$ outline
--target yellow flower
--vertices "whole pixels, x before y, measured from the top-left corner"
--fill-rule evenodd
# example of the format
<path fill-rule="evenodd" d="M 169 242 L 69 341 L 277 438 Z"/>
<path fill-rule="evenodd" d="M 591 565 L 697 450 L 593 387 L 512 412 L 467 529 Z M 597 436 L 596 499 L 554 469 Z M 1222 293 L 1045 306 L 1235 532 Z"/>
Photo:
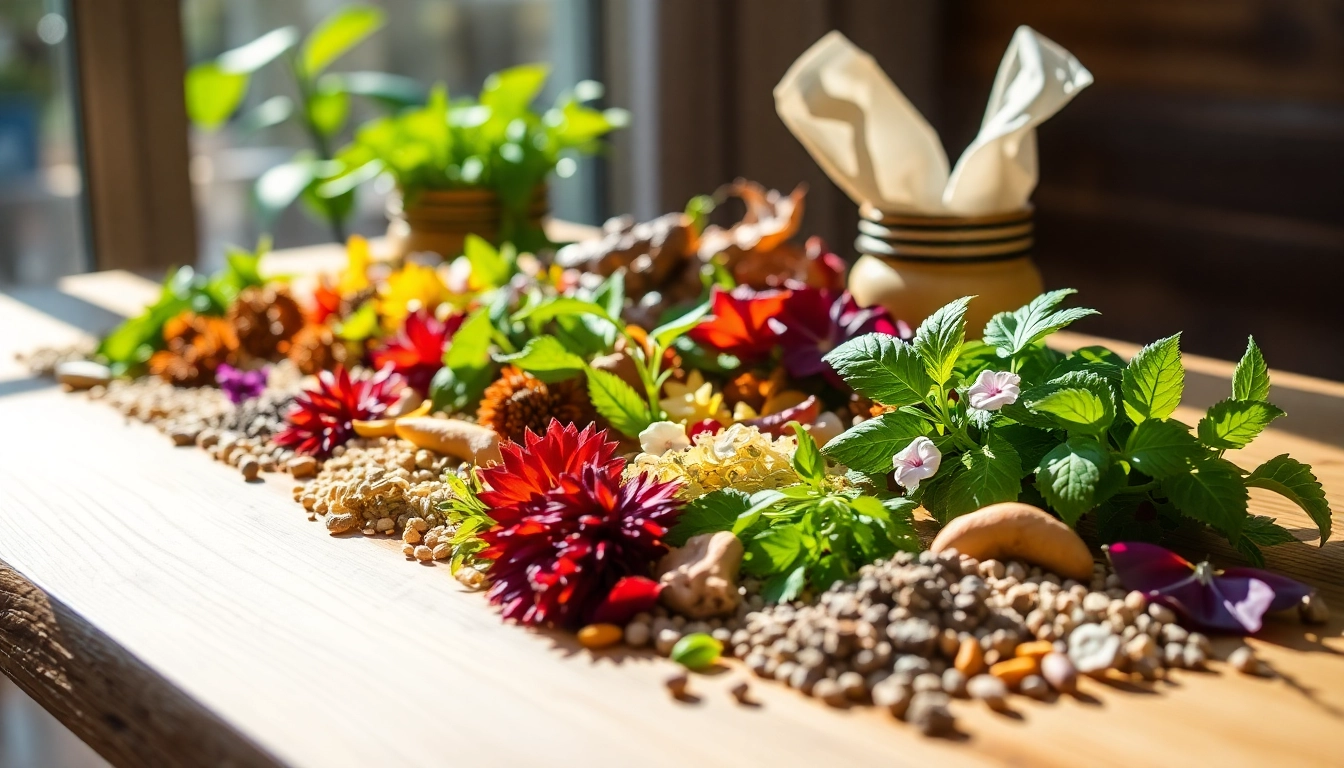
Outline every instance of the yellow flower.
<path fill-rule="evenodd" d="M 340 276 L 338 283 L 339 293 L 343 296 L 355 295 L 369 286 L 368 269 L 371 262 L 371 254 L 368 241 L 360 235 L 351 235 L 347 242 L 347 266 Z"/>
<path fill-rule="evenodd" d="M 408 262 L 403 268 L 390 274 L 381 292 L 379 313 L 384 319 L 384 326 L 390 330 L 399 329 L 408 314 L 418 309 L 433 310 L 450 296 L 448 290 L 435 268 L 429 266 Z"/>
<path fill-rule="evenodd" d="M 669 420 L 688 425 L 693 425 L 706 419 L 713 419 L 722 424 L 729 424 L 732 420 L 731 414 L 723 404 L 723 395 L 714 391 L 712 383 L 706 382 L 699 371 L 692 371 L 684 383 L 669 381 L 663 386 L 666 396 L 658 402 L 667 415 Z"/>

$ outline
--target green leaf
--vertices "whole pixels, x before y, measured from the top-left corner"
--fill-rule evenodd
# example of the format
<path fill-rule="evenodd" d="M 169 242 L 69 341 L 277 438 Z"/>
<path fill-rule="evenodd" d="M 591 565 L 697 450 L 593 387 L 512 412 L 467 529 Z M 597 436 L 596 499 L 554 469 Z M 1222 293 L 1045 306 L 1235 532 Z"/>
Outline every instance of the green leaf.
<path fill-rule="evenodd" d="M 762 598 L 767 603 L 779 603 L 791 601 L 798 597 L 806 583 L 806 566 L 800 565 L 786 573 L 780 573 L 771 578 L 763 585 Z"/>
<path fill-rule="evenodd" d="M 264 172 L 255 182 L 255 195 L 264 220 L 272 221 L 282 212 L 294 203 L 315 178 L 315 171 L 313 162 L 306 160 L 295 160 L 272 167 Z"/>
<path fill-rule="evenodd" d="M 849 385 L 862 395 L 884 405 L 896 407 L 922 402 L 933 384 L 919 354 L 911 345 L 892 335 L 872 333 L 851 340 L 830 351 L 824 358 Z"/>
<path fill-rule="evenodd" d="M 294 103 L 288 96 L 279 95 L 267 99 L 244 114 L 238 124 L 239 130 L 245 134 L 252 134 L 267 128 L 281 124 L 292 116 L 294 111 Z"/>
<path fill-rule="evenodd" d="M 731 531 L 738 518 L 752 507 L 751 496 L 734 489 L 728 488 L 710 492 L 687 503 L 683 508 L 675 524 L 664 538 L 668 544 L 677 547 L 684 546 L 688 539 L 697 535 L 722 531 Z"/>
<path fill-rule="evenodd" d="M 923 420 L 906 412 L 897 411 L 869 419 L 847 430 L 827 443 L 822 450 L 823 454 L 845 466 L 862 472 L 887 474 L 893 470 L 892 460 L 895 454 L 909 445 L 914 438 L 926 433 L 927 425 Z"/>
<path fill-rule="evenodd" d="M 508 283 L 515 271 L 515 266 L 512 260 L 507 258 L 497 249 L 486 240 L 474 234 L 468 234 L 465 239 L 464 254 L 470 264 L 472 277 L 485 287 L 491 289 L 500 287 Z"/>
<path fill-rule="evenodd" d="M 379 7 L 357 4 L 343 7 L 325 18 L 313 30 L 304 42 L 301 57 L 303 72 L 310 78 L 317 76 L 328 66 L 383 26 L 385 22 L 385 13 Z"/>
<path fill-rule="evenodd" d="M 681 316 L 655 328 L 650 334 L 654 341 L 661 347 L 666 348 L 676 340 L 701 323 L 710 310 L 710 303 L 707 301 L 693 308 Z"/>
<path fill-rule="evenodd" d="M 468 412 L 474 409 L 493 377 L 494 372 L 490 366 L 484 365 L 478 367 L 442 368 L 435 374 L 430 387 L 431 402 L 433 410 L 454 413 Z"/>
<path fill-rule="evenodd" d="M 246 93 L 249 79 L 246 74 L 225 71 L 218 63 L 211 61 L 196 65 L 188 70 L 185 81 L 185 97 L 187 113 L 192 122 L 204 130 L 213 130 L 224 124 L 240 105 Z"/>
<path fill-rule="evenodd" d="M 414 78 L 375 71 L 359 71 L 354 72 L 330 73 L 322 76 L 319 82 L 319 90 L 340 90 L 352 95 L 356 95 L 374 99 L 393 109 L 422 106 L 427 102 L 428 91 L 424 85 Z"/>
<path fill-rule="evenodd" d="M 1214 457 L 1206 457 L 1197 463 L 1191 472 L 1177 475 L 1162 480 L 1162 488 L 1170 500 L 1184 515 L 1208 524 L 1223 534 L 1232 542 L 1237 541 L 1247 518 L 1248 493 L 1238 468 L 1226 460 Z"/>
<path fill-rule="evenodd" d="M 241 74 L 251 74 L 268 64 L 293 47 L 299 41 L 299 32 L 295 26 L 285 26 L 271 31 L 243 45 L 223 53 L 216 58 L 216 63 L 226 72 Z"/>
<path fill-rule="evenodd" d="M 490 344 L 494 330 L 488 308 L 481 308 L 472 313 L 453 336 L 450 344 L 444 355 L 444 365 L 454 369 L 479 368 L 487 366 L 490 361 Z"/>
<path fill-rule="evenodd" d="M 1203 450 L 1195 438 L 1184 425 L 1174 421 L 1158 419 L 1150 419 L 1139 423 L 1127 439 L 1125 450 L 1125 456 L 1135 470 L 1154 478 L 1164 478 L 1188 472 L 1193 462 L 1203 455 Z"/>
<path fill-rule="evenodd" d="M 1331 532 L 1332 515 L 1324 490 L 1309 466 L 1284 454 L 1269 460 L 1253 471 L 1243 482 L 1248 487 L 1256 487 L 1270 490 L 1283 496 L 1299 506 L 1318 525 L 1321 547 L 1328 540 Z"/>
<path fill-rule="evenodd" d="M 531 64 L 513 67 L 494 73 L 486 78 L 480 96 L 480 104 L 490 108 L 495 114 L 507 119 L 522 113 L 535 99 L 544 85 L 549 73 L 549 67 L 543 64 Z"/>
<path fill-rule="evenodd" d="M 1283 411 L 1266 402 L 1234 400 L 1222 400 L 1210 408 L 1197 425 L 1199 440 L 1212 448 L 1223 450 L 1243 447 L 1251 442 L 1275 419 L 1284 415 Z"/>
<path fill-rule="evenodd" d="M 1020 458 L 1009 442 L 992 432 L 986 444 L 977 450 L 966 452 L 954 458 L 962 468 L 946 486 L 939 522 L 945 523 L 957 516 L 969 513 L 991 504 L 1016 500 L 1020 492 L 1022 472 Z"/>
<path fill-rule="evenodd" d="M 530 320 L 539 325 L 558 317 L 591 315 L 608 321 L 620 328 L 616 320 L 610 316 L 605 308 L 595 302 L 569 297 L 563 297 L 528 307 L 512 316 L 511 320 L 515 322 Z"/>
<path fill-rule="evenodd" d="M 344 91 L 336 90 L 314 92 L 307 103 L 308 114 L 314 128 L 324 136 L 331 137 L 340 132 L 345 123 L 349 107 L 349 97 Z"/>
<path fill-rule="evenodd" d="M 1099 434 L 1109 426 L 1114 417 L 1114 407 L 1109 399 L 1103 399 L 1090 389 L 1068 387 L 1055 390 L 1036 400 L 1027 402 L 1027 407 L 1032 411 L 1039 414 L 1046 414 L 1059 424 L 1067 429 L 1094 434 Z"/>
<path fill-rule="evenodd" d="M 585 369 L 585 361 L 580 357 L 568 351 L 555 336 L 544 335 L 531 338 L 521 351 L 511 354 L 494 356 L 497 362 L 514 365 L 544 381 L 552 382 L 569 378 Z"/>
<path fill-rule="evenodd" d="M 617 431 L 633 439 L 637 439 L 640 432 L 647 428 L 654 420 L 647 403 L 632 387 L 614 374 L 597 369 L 587 368 L 589 392 L 594 407 Z"/>
<path fill-rule="evenodd" d="M 750 574 L 761 576 L 783 572 L 795 562 L 802 552 L 803 540 L 797 525 L 781 524 L 768 528 L 752 537 L 747 544 L 747 558 L 744 564 Z"/>
<path fill-rule="evenodd" d="M 1054 380 L 1072 372 L 1085 372 L 1097 375 L 1119 388 L 1121 384 L 1126 363 L 1119 355 L 1103 347 L 1094 346 L 1078 349 L 1071 353 L 1051 370 L 1046 377 L 1047 380 Z"/>
<path fill-rule="evenodd" d="M 826 464 L 823 456 L 811 434 L 798 421 L 791 421 L 788 425 L 794 432 L 797 438 L 797 446 L 792 459 L 793 468 L 800 478 L 812 486 L 817 487 L 824 483 L 826 476 Z"/>
<path fill-rule="evenodd" d="M 367 301 L 342 321 L 336 329 L 335 334 L 340 338 L 347 341 L 362 341 L 374 337 L 379 329 L 379 321 L 374 302 Z"/>
<path fill-rule="evenodd" d="M 1061 438 L 1050 431 L 1020 424 L 1008 424 L 995 428 L 992 433 L 1012 446 L 1020 459 L 1021 477 L 1031 474 L 1044 456 L 1060 444 Z"/>
<path fill-rule="evenodd" d="M 973 297 L 963 297 L 943 306 L 926 319 L 916 331 L 913 345 L 924 365 L 926 371 L 936 384 L 945 385 L 951 377 L 965 337 L 965 315 L 968 304 Z"/>
<path fill-rule="evenodd" d="M 1012 312 L 1002 312 L 991 318 L 984 331 L 984 342 L 996 348 L 1000 357 L 1012 357 L 1052 333 L 1086 316 L 1098 314 L 1096 310 L 1081 308 L 1071 308 L 1058 311 L 1053 310 L 1068 296 L 1077 292 L 1072 289 L 1062 289 L 1041 294 L 1024 307 Z"/>
<path fill-rule="evenodd" d="M 1240 539 L 1236 542 L 1236 548 L 1256 567 L 1263 568 L 1266 564 L 1260 547 L 1293 543 L 1298 541 L 1292 532 L 1276 523 L 1273 518 L 1265 516 L 1249 516 L 1247 520 Z"/>
<path fill-rule="evenodd" d="M 1184 372 L 1179 346 L 1180 333 L 1149 344 L 1142 349 L 1123 371 L 1122 393 L 1125 412 L 1136 424 L 1150 418 L 1165 418 L 1171 415 L 1179 405 L 1183 394 Z"/>
<path fill-rule="evenodd" d="M 1098 441 L 1088 437 L 1073 437 L 1044 456 L 1037 468 L 1036 486 L 1049 505 L 1069 526 L 1074 526 L 1081 517 L 1099 503 L 1097 489 L 1110 463 L 1109 453 Z"/>
<path fill-rule="evenodd" d="M 1248 337 L 1248 345 L 1246 351 L 1234 370 L 1233 381 L 1233 399 L 1241 401 L 1267 401 L 1270 388 L 1270 379 L 1268 367 L 1260 350 L 1252 337 Z"/>
<path fill-rule="evenodd" d="M 970 340 L 963 343 L 954 370 L 957 377 L 963 382 L 974 381 L 981 371 L 988 370 L 999 370 L 1003 368 L 1002 361 L 994 347 L 977 340 Z"/>

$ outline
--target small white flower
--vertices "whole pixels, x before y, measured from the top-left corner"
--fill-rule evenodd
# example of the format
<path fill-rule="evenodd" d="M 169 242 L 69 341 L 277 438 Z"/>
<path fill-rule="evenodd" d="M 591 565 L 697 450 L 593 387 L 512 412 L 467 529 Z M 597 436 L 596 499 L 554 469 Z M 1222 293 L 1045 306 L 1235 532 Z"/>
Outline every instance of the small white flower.
<path fill-rule="evenodd" d="M 807 427 L 818 446 L 823 446 L 832 439 L 842 433 L 845 427 L 839 416 L 832 411 L 827 411 L 820 414 L 813 424 Z"/>
<path fill-rule="evenodd" d="M 447 271 L 445 283 L 450 292 L 456 294 L 468 293 L 470 289 L 470 280 L 472 271 L 470 261 L 464 256 L 459 256 L 452 262 Z"/>
<path fill-rule="evenodd" d="M 683 450 L 689 448 L 691 444 L 683 425 L 674 422 L 662 421 L 653 423 L 639 434 L 641 448 L 644 453 L 660 456 L 670 450 Z"/>
<path fill-rule="evenodd" d="M 918 488 L 920 481 L 933 477 L 938 470 L 941 462 L 941 453 L 932 440 L 927 437 L 921 436 L 916 438 L 904 449 L 894 456 L 895 478 L 896 483 L 912 493 Z"/>
<path fill-rule="evenodd" d="M 975 382 L 967 391 L 970 406 L 981 410 L 996 411 L 1006 405 L 1010 405 L 1016 402 L 1020 393 L 1020 378 L 1017 374 L 1005 371 L 993 371 L 985 370 L 980 373 Z"/>

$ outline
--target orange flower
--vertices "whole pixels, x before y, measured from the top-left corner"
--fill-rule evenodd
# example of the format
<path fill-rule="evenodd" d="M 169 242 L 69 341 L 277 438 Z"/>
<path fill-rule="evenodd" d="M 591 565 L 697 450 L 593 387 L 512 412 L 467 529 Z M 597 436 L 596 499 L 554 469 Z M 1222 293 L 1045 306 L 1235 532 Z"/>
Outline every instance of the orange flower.
<path fill-rule="evenodd" d="M 713 291 L 711 308 L 712 318 L 692 329 L 689 334 L 693 340 L 712 349 L 733 355 L 745 362 L 758 360 L 769 355 L 778 342 L 778 335 L 768 322 L 779 315 L 787 298 L 791 295 L 791 291 L 772 291 L 756 292 L 742 288 L 734 289 L 730 294 L 717 287 Z"/>

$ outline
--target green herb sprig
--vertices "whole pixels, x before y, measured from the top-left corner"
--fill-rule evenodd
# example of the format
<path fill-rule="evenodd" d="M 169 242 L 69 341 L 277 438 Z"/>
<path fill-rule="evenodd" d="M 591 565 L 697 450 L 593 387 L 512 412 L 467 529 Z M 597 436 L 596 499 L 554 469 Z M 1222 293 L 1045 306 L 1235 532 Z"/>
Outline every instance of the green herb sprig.
<path fill-rule="evenodd" d="M 1177 334 L 1146 346 L 1129 362 L 1102 346 L 1085 347 L 1066 354 L 1045 346 L 1048 336 L 1094 311 L 1058 307 L 1073 290 L 1047 292 L 1020 309 L 995 315 L 984 329 L 984 341 L 966 341 L 964 315 L 970 296 L 939 309 L 919 328 L 912 343 L 874 334 L 853 340 L 828 353 L 826 359 L 858 393 L 897 410 L 859 424 L 827 443 L 822 453 L 863 474 L 885 475 L 892 470 L 892 457 L 918 436 L 930 437 L 942 453 L 940 470 L 909 496 L 942 522 L 992 503 L 1019 499 L 1045 505 L 1071 526 L 1092 513 L 1102 539 L 1155 538 L 1184 521 L 1194 521 L 1221 533 L 1253 563 L 1264 563 L 1260 547 L 1293 541 L 1291 533 L 1267 517 L 1250 515 L 1248 487 L 1272 489 L 1300 506 L 1318 526 L 1322 544 L 1330 536 L 1331 518 L 1324 491 L 1309 467 L 1283 454 L 1248 472 L 1228 460 L 1224 452 L 1246 446 L 1283 412 L 1266 401 L 1270 385 L 1267 365 L 1253 338 L 1235 372 L 1231 397 L 1211 406 L 1194 430 L 1172 417 L 1183 395 L 1184 373 Z M 1022 378 L 1017 402 L 993 412 L 967 407 L 966 389 L 982 371 L 1012 371 Z"/>

